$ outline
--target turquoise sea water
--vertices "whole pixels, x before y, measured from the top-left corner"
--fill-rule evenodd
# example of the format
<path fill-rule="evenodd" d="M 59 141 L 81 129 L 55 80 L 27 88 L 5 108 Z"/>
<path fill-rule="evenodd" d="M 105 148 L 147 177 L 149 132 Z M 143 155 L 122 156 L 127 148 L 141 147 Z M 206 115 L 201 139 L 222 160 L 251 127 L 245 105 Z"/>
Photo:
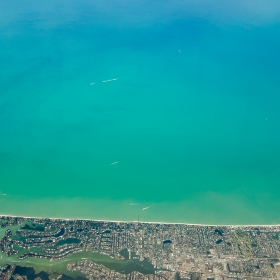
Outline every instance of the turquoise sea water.
<path fill-rule="evenodd" d="M 280 151 L 280 54 L 280 6 L 272 1 L 264 10 L 260 2 L 238 1 L 224 5 L 221 0 L 211 4 L 204 1 L 136 1 L 132 3 L 128 1 L 50 1 L 43 3 L 28 1 L 1 1 L 0 8 L 0 213 L 18 215 L 87 218 L 117 220 L 136 220 L 155 221 L 218 224 L 264 224 L 279 223 Z"/>

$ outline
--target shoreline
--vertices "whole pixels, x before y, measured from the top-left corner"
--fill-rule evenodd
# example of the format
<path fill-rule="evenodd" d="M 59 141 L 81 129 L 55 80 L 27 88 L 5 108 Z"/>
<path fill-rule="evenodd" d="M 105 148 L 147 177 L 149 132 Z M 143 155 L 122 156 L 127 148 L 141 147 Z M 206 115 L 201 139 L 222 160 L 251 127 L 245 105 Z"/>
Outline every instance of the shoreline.
<path fill-rule="evenodd" d="M 231 228 L 238 227 L 280 227 L 280 224 L 251 224 L 245 225 L 217 224 L 197 224 L 193 223 L 173 222 L 157 222 L 137 221 L 131 221 L 111 220 L 104 220 L 94 219 L 84 218 L 86 219 L 80 218 L 56 218 L 44 217 L 40 217 L 32 216 L 34 217 L 21 216 L 2 214 L 0 214 L 0 217 L 10 217 L 14 218 L 33 219 L 40 219 L 61 220 L 70 221 L 77 220 L 81 220 L 101 222 L 114 223 L 136 223 L 157 224 L 168 224 L 177 225 L 198 226 L 202 226 L 223 227 L 233 227 Z"/>

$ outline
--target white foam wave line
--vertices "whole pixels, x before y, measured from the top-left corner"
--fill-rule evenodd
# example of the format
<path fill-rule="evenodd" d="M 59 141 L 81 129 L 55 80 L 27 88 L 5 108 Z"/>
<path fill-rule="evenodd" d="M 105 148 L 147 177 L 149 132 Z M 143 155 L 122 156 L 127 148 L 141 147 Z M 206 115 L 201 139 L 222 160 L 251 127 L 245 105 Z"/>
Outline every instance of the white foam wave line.
<path fill-rule="evenodd" d="M 103 80 L 102 83 L 110 82 L 115 81 L 121 78 L 112 78 L 114 79 Z"/>

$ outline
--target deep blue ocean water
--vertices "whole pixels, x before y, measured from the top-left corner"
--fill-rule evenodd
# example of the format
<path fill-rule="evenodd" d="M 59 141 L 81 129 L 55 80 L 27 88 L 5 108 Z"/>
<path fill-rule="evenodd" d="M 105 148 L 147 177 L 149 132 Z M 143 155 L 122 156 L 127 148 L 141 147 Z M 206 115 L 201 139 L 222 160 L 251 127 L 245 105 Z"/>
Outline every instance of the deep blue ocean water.
<path fill-rule="evenodd" d="M 155 221 L 218 224 L 264 224 L 279 223 L 280 151 L 280 54 L 280 5 L 272 0 L 264 6 L 261 1 L 224 1 L 197 1 L 75 1 L 10 1 L 2 0 L 0 7 L 0 213 L 18 215 L 87 218 L 118 220 L 136 220 Z"/>

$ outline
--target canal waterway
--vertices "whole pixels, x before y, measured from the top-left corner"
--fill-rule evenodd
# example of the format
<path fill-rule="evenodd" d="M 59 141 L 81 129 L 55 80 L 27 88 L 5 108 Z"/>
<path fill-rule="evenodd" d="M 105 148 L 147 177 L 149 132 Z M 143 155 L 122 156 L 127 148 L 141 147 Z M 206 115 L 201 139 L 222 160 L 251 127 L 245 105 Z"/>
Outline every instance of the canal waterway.
<path fill-rule="evenodd" d="M 121 273 L 126 274 L 130 273 L 134 271 L 138 271 L 144 274 L 152 274 L 155 272 L 155 268 L 153 266 L 149 261 L 145 259 L 141 261 L 137 258 L 129 259 L 127 250 L 122 250 L 121 254 L 124 256 L 125 260 L 118 260 L 106 255 L 98 253 L 86 252 L 81 252 L 73 254 L 65 259 L 61 260 L 49 260 L 41 258 L 28 258 L 23 260 L 19 260 L 16 255 L 8 257 L 4 253 L 0 252 L 0 265 L 9 264 L 13 264 L 18 265 L 22 267 L 32 267 L 37 274 L 43 271 L 50 273 L 56 272 L 62 274 L 68 275 L 72 277 L 83 276 L 80 272 L 67 270 L 67 263 L 73 261 L 79 261 L 87 259 L 96 263 L 103 265 L 108 268 Z M 15 234 L 16 230 L 22 228 L 21 226 L 9 226 L 5 228 L 0 228 L 0 239 L 2 238 L 7 230 L 12 230 L 13 234 L 12 238 L 17 240 L 17 236 Z M 77 238 L 70 238 L 58 242 L 55 246 L 62 245 L 67 243 L 71 244 L 80 242 Z M 27 251 L 15 245 L 14 249 L 19 251 L 19 254 Z M 32 248 L 31 251 L 39 253 L 41 252 L 41 248 Z M 135 256 L 134 252 L 132 255 Z"/>
<path fill-rule="evenodd" d="M 142 261 L 136 260 L 117 260 L 105 255 L 97 253 L 85 252 L 80 252 L 70 256 L 65 260 L 58 260 L 52 261 L 44 259 L 31 258 L 19 261 L 16 256 L 8 257 L 1 253 L 0 254 L 0 265 L 7 264 L 5 263 L 19 265 L 25 267 L 33 267 L 36 273 L 40 273 L 42 271 L 49 273 L 51 273 L 55 271 L 59 273 L 68 275 L 74 277 L 78 276 L 82 276 L 82 274 L 78 272 L 67 271 L 67 263 L 73 261 L 79 261 L 87 259 L 96 263 L 103 265 L 108 268 L 121 273 L 126 274 L 130 273 L 133 271 L 138 271 L 144 274 L 154 274 L 155 270 L 152 264 L 146 260 Z"/>

